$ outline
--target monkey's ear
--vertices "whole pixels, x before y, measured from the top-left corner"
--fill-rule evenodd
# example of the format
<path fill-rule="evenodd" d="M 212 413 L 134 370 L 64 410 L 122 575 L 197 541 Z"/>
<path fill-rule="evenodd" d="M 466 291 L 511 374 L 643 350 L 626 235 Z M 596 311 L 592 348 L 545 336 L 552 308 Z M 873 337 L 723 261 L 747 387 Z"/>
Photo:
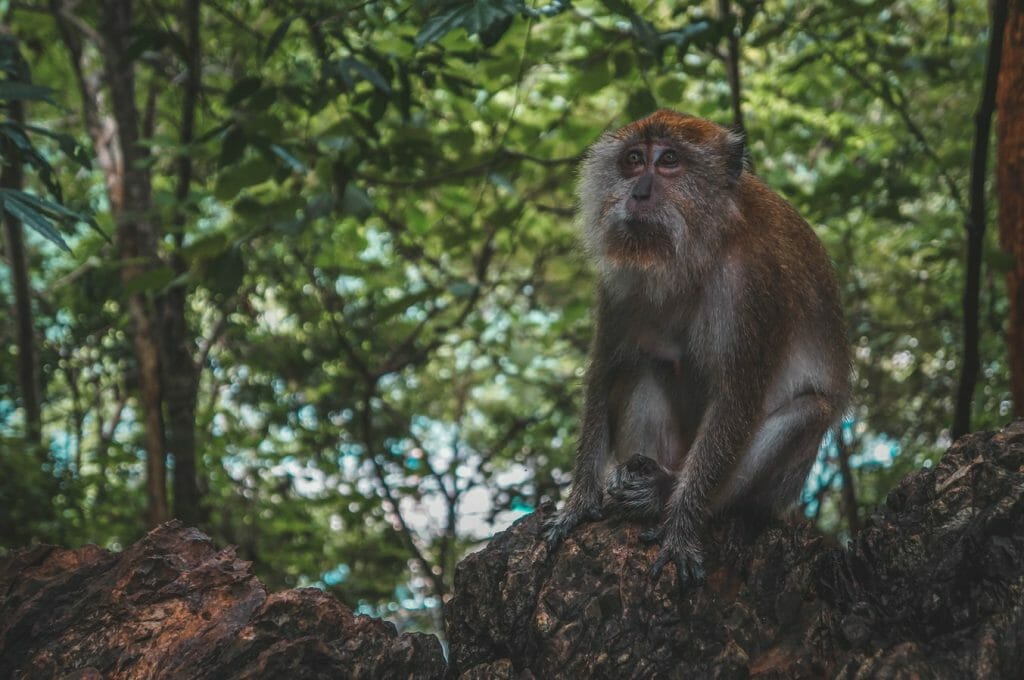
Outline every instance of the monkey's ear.
<path fill-rule="evenodd" d="M 729 126 L 725 144 L 726 160 L 727 171 L 731 179 L 738 179 L 748 164 L 747 159 L 746 134 L 742 126 L 738 125 Z"/>

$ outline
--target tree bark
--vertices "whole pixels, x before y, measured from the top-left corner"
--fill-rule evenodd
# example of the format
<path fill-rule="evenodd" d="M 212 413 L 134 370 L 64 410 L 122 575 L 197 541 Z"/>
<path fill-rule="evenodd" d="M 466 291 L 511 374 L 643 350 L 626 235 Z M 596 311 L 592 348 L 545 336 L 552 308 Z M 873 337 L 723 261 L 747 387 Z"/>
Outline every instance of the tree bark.
<path fill-rule="evenodd" d="M 1016 417 L 1024 417 L 1024 11 L 1020 2 L 1009 2 L 1009 14 L 1004 35 L 1002 63 L 997 92 L 997 177 L 1000 237 L 1001 248 L 1012 258 L 1010 268 L 1006 275 L 1007 295 L 1009 306 L 1009 326 L 1007 336 L 1013 411 Z"/>
<path fill-rule="evenodd" d="M 1004 28 L 1006 21 L 1008 0 L 996 0 L 992 5 L 992 20 L 981 101 L 975 117 L 975 131 L 972 150 L 968 220 L 966 226 L 967 240 L 966 277 L 962 305 L 964 342 L 960 376 L 957 392 L 952 435 L 954 439 L 967 433 L 970 429 L 974 392 L 980 368 L 980 340 L 979 319 L 981 270 L 986 219 L 985 197 L 987 164 L 992 115 L 995 109 L 996 88 L 1000 67 Z"/>
<path fill-rule="evenodd" d="M 0 677 L 32 679 L 65 678 L 152 678 L 207 680 L 222 678 L 276 679 L 385 678 L 431 679 L 443 677 L 446 667 L 439 642 L 423 632 L 398 635 L 393 624 L 354 613 L 329 594 L 310 587 L 270 595 L 252 573 L 250 563 L 236 558 L 234 548 L 218 550 L 209 538 L 174 521 L 161 526 L 122 553 L 113 554 L 92 545 L 72 551 L 42 545 L 0 558 Z"/>
<path fill-rule="evenodd" d="M 162 333 L 164 396 L 167 419 L 167 448 L 174 461 L 173 484 L 175 517 L 190 525 L 198 525 L 201 518 L 196 456 L 196 410 L 199 367 L 195 365 L 187 321 L 186 286 L 176 285 L 162 295 L 159 301 L 162 320 Z M 193 171 L 189 147 L 194 138 L 195 118 L 201 85 L 200 27 L 200 0 L 187 0 L 184 21 L 188 51 L 187 73 L 183 97 L 180 142 L 182 150 L 177 160 L 177 181 L 176 194 L 178 213 L 173 225 L 176 250 L 171 256 L 171 264 L 177 274 L 187 272 L 187 264 L 178 252 L 184 244 L 184 235 L 187 224 L 187 202 L 190 191 Z"/>
<path fill-rule="evenodd" d="M 121 183 L 122 209 L 115 215 L 118 252 L 123 261 L 122 280 L 126 285 L 152 268 L 157 261 L 157 236 L 151 213 L 151 180 L 147 162 L 149 150 L 139 143 L 139 119 L 135 93 L 134 63 L 127 56 L 128 41 L 132 30 L 132 2 L 125 1 L 104 3 L 102 13 L 102 28 L 105 72 L 110 90 L 112 111 L 116 120 L 122 167 Z M 155 311 L 151 300 L 143 291 L 128 295 L 128 310 L 133 323 L 133 342 L 138 368 L 138 378 L 145 424 L 148 520 L 150 526 L 156 526 L 168 518 L 165 441 L 162 411 L 162 387 L 159 344 Z"/>

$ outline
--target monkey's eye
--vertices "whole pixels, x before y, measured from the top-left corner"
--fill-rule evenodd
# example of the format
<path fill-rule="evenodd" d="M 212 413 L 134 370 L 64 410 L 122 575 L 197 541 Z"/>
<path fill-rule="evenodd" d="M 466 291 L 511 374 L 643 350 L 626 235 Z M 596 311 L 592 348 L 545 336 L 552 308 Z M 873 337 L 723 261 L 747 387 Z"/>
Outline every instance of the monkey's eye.
<path fill-rule="evenodd" d="M 658 160 L 658 165 L 665 167 L 673 167 L 678 165 L 679 161 L 678 155 L 673 149 L 668 149 L 662 153 Z"/>
<path fill-rule="evenodd" d="M 643 153 L 637 149 L 633 149 L 628 152 L 625 158 L 625 164 L 628 166 L 633 166 L 642 165 L 644 161 Z"/>

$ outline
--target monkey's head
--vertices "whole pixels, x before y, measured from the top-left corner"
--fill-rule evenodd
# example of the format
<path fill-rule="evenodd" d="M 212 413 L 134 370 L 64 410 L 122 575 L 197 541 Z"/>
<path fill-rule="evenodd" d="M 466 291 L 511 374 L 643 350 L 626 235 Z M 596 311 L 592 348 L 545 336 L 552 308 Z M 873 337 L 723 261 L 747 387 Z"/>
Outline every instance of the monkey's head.
<path fill-rule="evenodd" d="M 580 216 L 587 250 L 603 266 L 651 269 L 685 262 L 690 252 L 706 250 L 725 235 L 720 233 L 735 217 L 736 210 L 734 198 L 744 166 L 744 139 L 741 135 L 703 119 L 665 109 L 605 134 L 589 149 L 582 168 L 579 189 Z"/>

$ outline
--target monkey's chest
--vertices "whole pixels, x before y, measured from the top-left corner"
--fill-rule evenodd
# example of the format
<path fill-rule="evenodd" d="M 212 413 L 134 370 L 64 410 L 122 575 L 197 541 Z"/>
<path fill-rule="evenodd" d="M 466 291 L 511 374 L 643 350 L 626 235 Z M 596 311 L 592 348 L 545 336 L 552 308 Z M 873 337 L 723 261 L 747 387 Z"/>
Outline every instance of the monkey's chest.
<path fill-rule="evenodd" d="M 682 343 L 668 335 L 649 328 L 639 331 L 634 340 L 636 349 L 641 356 L 656 364 L 665 364 L 673 373 L 681 377 L 685 360 L 686 352 Z"/>

